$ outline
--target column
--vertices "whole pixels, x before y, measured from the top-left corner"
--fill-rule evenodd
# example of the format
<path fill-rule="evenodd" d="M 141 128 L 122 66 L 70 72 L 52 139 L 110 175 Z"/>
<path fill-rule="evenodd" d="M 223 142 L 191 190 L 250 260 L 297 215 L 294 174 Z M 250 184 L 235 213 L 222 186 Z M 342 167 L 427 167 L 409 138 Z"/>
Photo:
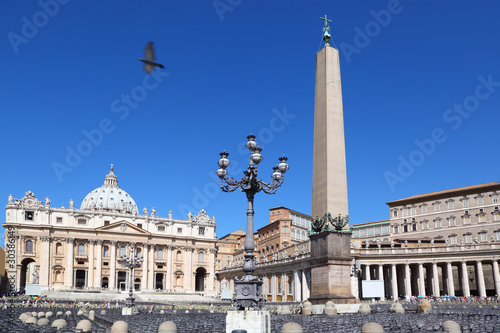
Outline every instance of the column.
<path fill-rule="evenodd" d="M 109 286 L 109 290 L 116 290 L 116 248 L 117 242 L 115 241 L 111 241 L 110 244 L 110 252 L 111 256 L 110 260 L 111 268 L 110 266 Z"/>
<path fill-rule="evenodd" d="M 210 248 L 209 252 L 209 263 L 207 279 L 207 290 L 212 292 L 215 288 L 214 284 L 215 278 L 215 260 L 217 253 L 217 249 L 215 248 Z"/>
<path fill-rule="evenodd" d="M 299 276 L 299 272 L 298 270 L 294 270 L 293 273 L 293 291 L 294 289 L 293 301 L 297 302 L 298 301 L 302 301 L 301 294 L 301 286 Z"/>
<path fill-rule="evenodd" d="M 432 278 L 433 284 L 433 293 L 435 297 L 439 297 L 440 296 L 439 279 L 437 263 L 433 263 L 432 266 L 432 270 L 433 274 Z"/>
<path fill-rule="evenodd" d="M 67 287 L 72 287 L 73 285 L 73 274 L 74 254 L 74 238 L 66 238 L 67 246 L 67 259 L 66 276 L 65 283 Z"/>
<path fill-rule="evenodd" d="M 276 302 L 277 300 L 277 280 L 276 273 L 273 273 L 271 278 L 271 282 L 272 302 Z"/>
<path fill-rule="evenodd" d="M 91 238 L 88 242 L 89 246 L 89 259 L 88 272 L 87 287 L 92 288 L 94 287 L 94 246 L 95 240 Z"/>
<path fill-rule="evenodd" d="M 99 240 L 96 240 L 97 247 L 96 248 L 97 259 L 96 268 L 96 275 L 95 284 L 94 282 L 95 287 L 100 288 L 102 287 L 102 242 L 104 241 L 97 239 Z"/>
<path fill-rule="evenodd" d="M 482 262 L 479 260 L 477 260 L 476 265 L 477 281 L 479 296 L 482 297 L 486 297 L 486 291 L 485 286 L 484 275 L 483 271 Z"/>
<path fill-rule="evenodd" d="M 155 245 L 151 244 L 150 243 L 149 259 L 148 263 L 149 265 L 148 284 L 150 290 L 154 290 L 156 289 L 156 285 L 154 277 L 155 257 Z"/>
<path fill-rule="evenodd" d="M 411 296 L 411 282 L 410 277 L 411 279 L 410 273 L 410 269 L 409 264 L 405 264 L 405 296 Z"/>
<path fill-rule="evenodd" d="M 371 277 L 370 266 L 371 265 L 367 264 L 365 266 L 365 280 L 369 281 L 370 279 L 371 281 Z"/>
<path fill-rule="evenodd" d="M 419 273 L 418 284 L 418 291 L 419 295 L 424 296 L 426 296 L 425 287 L 424 268 L 422 263 L 419 263 L 418 266 Z"/>
<path fill-rule="evenodd" d="M 378 266 L 378 280 L 384 280 L 383 267 L 383 265 L 381 264 L 379 265 Z M 384 283 L 384 295 L 379 299 L 381 300 L 385 300 L 385 281 Z"/>
<path fill-rule="evenodd" d="M 143 260 L 141 268 L 142 272 L 141 281 L 141 291 L 144 291 L 148 289 L 147 279 L 148 265 L 148 244 L 146 243 L 142 243 L 142 256 Z"/>
<path fill-rule="evenodd" d="M 500 296 L 500 272 L 497 258 L 492 261 L 492 268 L 493 272 L 494 280 L 496 295 Z"/>
<path fill-rule="evenodd" d="M 174 246 L 172 245 L 168 245 L 166 246 L 167 250 L 166 259 L 167 261 L 166 284 L 165 288 L 168 290 L 169 289 L 173 289 L 172 279 L 173 277 L 173 257 L 172 252 L 173 254 Z"/>
<path fill-rule="evenodd" d="M 286 302 L 288 294 L 288 277 L 286 273 L 287 272 L 282 272 L 281 278 L 282 292 L 282 301 L 285 302 Z"/>
<path fill-rule="evenodd" d="M 302 271 L 302 300 L 306 300 L 309 299 L 310 295 L 310 291 L 309 284 L 307 278 L 307 271 L 308 270 L 304 269 Z"/>
<path fill-rule="evenodd" d="M 447 262 L 447 288 L 448 294 L 453 296 L 455 295 L 454 282 L 452 264 L 449 262 Z"/>
<path fill-rule="evenodd" d="M 398 294 L 397 275 L 397 268 L 395 264 L 392 264 L 391 267 L 391 283 L 393 300 L 399 299 L 398 298 Z"/>
<path fill-rule="evenodd" d="M 465 297 L 470 297 L 470 293 L 467 268 L 467 263 L 464 261 L 462 261 L 462 295 Z"/>
<path fill-rule="evenodd" d="M 193 284 L 193 260 L 192 256 L 194 249 L 195 251 L 194 247 L 190 246 L 186 246 L 185 249 L 185 259 L 184 266 L 186 273 L 185 271 L 184 289 L 187 291 L 194 291 Z"/>
<path fill-rule="evenodd" d="M 50 282 L 50 264 L 51 258 L 50 245 L 52 237 L 48 236 L 39 236 L 42 243 L 42 256 L 46 258 L 46 259 L 40 262 L 39 285 L 50 287 L 51 283 Z"/>

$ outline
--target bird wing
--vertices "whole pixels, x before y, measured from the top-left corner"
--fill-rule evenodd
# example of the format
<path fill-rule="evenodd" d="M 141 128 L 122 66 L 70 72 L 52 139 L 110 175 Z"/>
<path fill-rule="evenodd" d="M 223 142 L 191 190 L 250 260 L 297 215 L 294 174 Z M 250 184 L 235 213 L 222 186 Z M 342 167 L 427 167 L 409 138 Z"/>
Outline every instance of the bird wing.
<path fill-rule="evenodd" d="M 149 64 L 144 63 L 143 68 L 148 74 L 151 74 L 153 72 L 154 68 L 155 67 Z"/>
<path fill-rule="evenodd" d="M 155 60 L 155 56 L 154 43 L 151 41 L 147 43 L 144 49 L 144 56 L 146 59 L 154 61 Z"/>

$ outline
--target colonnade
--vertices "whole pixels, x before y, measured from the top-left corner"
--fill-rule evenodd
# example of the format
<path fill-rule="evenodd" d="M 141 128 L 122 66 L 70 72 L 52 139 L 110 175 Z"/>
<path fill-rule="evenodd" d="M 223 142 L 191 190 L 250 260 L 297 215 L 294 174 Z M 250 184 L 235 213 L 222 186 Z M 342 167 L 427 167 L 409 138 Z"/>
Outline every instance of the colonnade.
<path fill-rule="evenodd" d="M 362 280 L 384 280 L 384 290 L 385 294 L 382 298 L 400 298 L 414 296 L 434 296 L 438 297 L 447 295 L 468 297 L 473 296 L 485 297 L 489 296 L 500 295 L 500 276 L 498 258 L 466 258 L 440 261 L 435 258 L 431 261 L 407 260 L 401 263 L 384 261 L 360 260 L 361 270 L 359 277 Z"/>

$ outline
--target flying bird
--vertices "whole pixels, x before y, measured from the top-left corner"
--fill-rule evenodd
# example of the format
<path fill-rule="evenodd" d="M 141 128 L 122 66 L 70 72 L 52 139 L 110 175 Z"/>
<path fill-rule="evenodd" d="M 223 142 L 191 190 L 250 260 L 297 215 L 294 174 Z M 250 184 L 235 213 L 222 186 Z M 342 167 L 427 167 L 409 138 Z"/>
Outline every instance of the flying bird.
<path fill-rule="evenodd" d="M 164 69 L 164 67 L 162 64 L 155 62 L 155 57 L 154 42 L 150 41 L 146 45 L 144 49 L 144 57 L 145 59 L 138 58 L 138 60 L 142 61 L 144 63 L 143 67 L 145 71 L 149 74 L 150 74 L 154 71 L 154 67 L 158 67 Z"/>

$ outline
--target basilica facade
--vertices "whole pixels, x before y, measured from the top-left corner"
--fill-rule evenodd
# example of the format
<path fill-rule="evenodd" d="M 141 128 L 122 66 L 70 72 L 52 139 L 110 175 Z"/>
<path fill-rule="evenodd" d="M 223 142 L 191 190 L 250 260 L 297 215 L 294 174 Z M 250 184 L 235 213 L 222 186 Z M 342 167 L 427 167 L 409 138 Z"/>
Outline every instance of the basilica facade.
<path fill-rule="evenodd" d="M 214 293 L 216 245 L 215 219 L 202 210 L 195 215 L 189 213 L 186 219 L 173 218 L 171 210 L 168 217 L 159 217 L 154 209 L 144 208 L 140 213 L 134 199 L 118 185 L 118 181 L 112 166 L 102 185 L 88 194 L 77 209 L 73 200 L 69 200 L 69 208 L 52 207 L 48 198 L 41 201 L 30 191 L 17 200 L 10 194 L 6 208 L 5 230 L 13 231 L 5 234 L 5 244 L 15 244 L 15 264 L 7 265 L 7 274 L 14 276 L 17 290 L 24 290 L 27 284 L 39 284 L 43 290 L 52 289 L 82 289 L 127 290 L 132 278 L 135 290 L 148 291 L 152 290 L 194 292 L 210 295 Z M 122 265 L 120 259 L 132 255 L 143 259 L 141 267 L 134 269 L 134 274 L 130 277 L 130 270 Z"/>

